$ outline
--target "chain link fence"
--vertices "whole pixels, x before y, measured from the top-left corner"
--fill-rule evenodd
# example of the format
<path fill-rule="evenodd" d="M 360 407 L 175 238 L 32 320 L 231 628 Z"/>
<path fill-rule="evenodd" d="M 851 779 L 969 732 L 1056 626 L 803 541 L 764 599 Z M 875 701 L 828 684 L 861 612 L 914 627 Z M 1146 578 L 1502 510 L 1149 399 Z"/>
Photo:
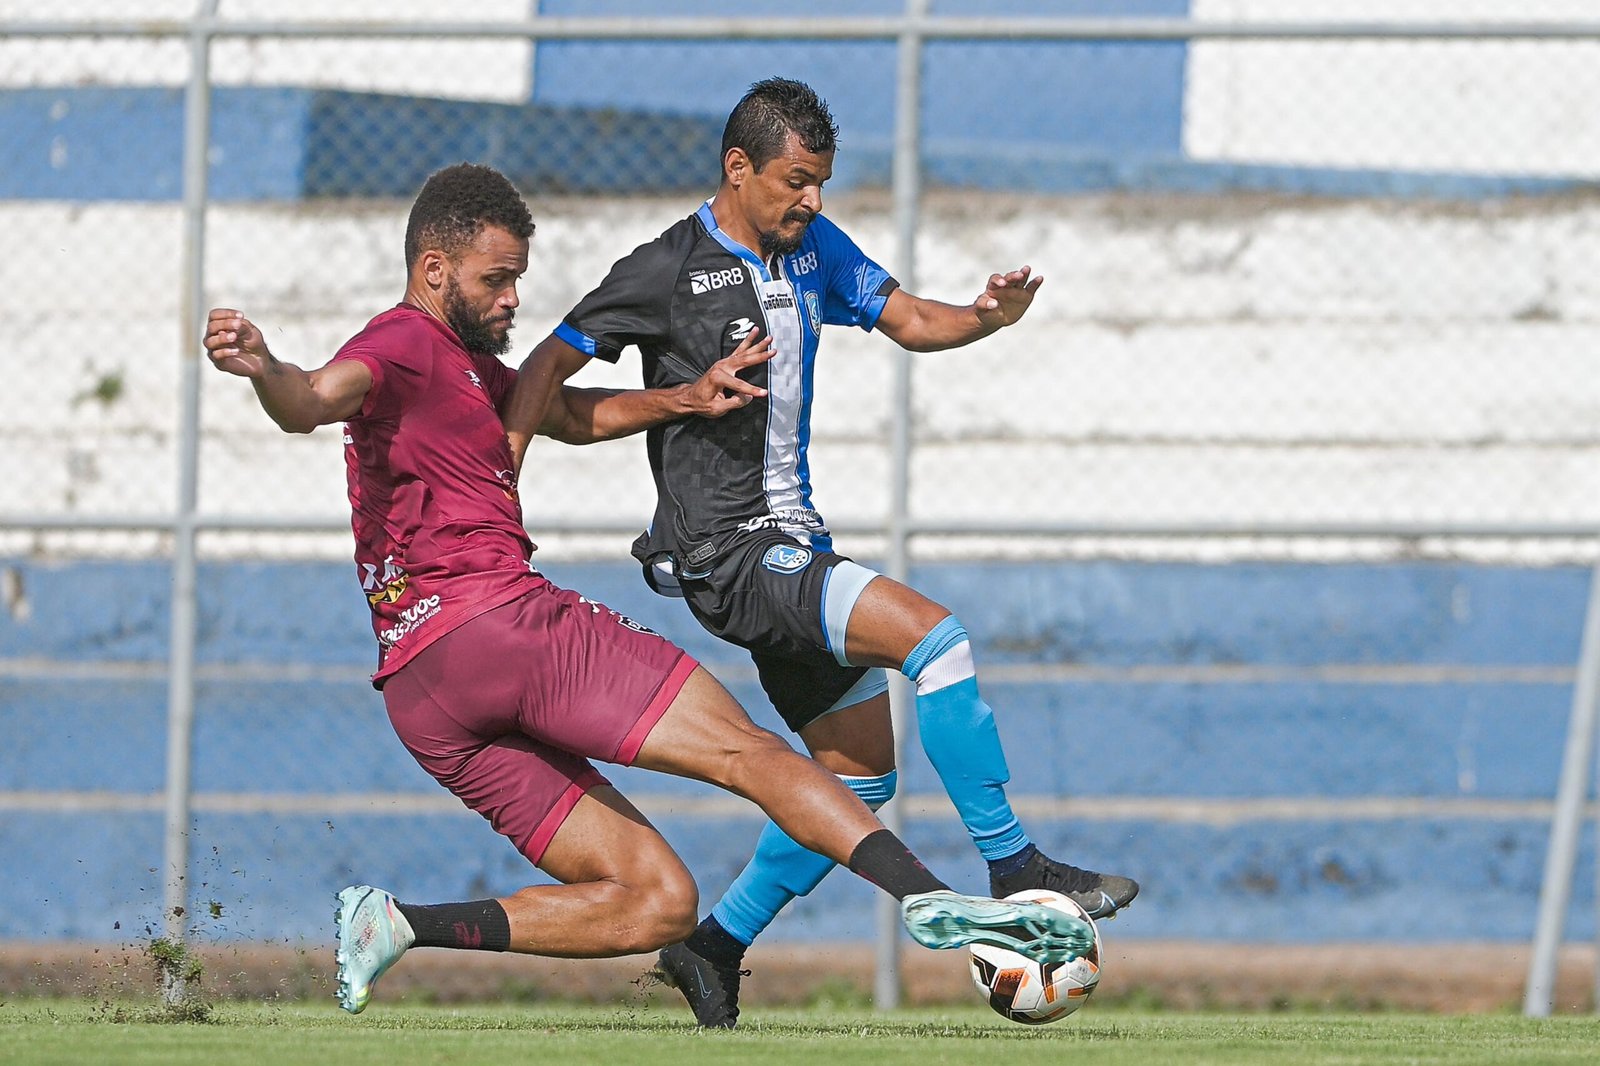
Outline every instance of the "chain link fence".
<path fill-rule="evenodd" d="M 338 428 L 290 438 L 263 416 L 246 384 L 200 368 L 196 514 L 183 522 L 185 362 L 198 351 L 184 279 L 186 210 L 203 221 L 202 303 L 245 309 L 281 358 L 312 368 L 403 291 L 401 240 L 410 199 L 430 171 L 465 158 L 502 168 L 528 196 L 538 228 L 512 352 L 525 352 L 620 258 L 714 192 L 722 118 L 749 82 L 774 73 L 803 78 L 833 104 L 842 141 L 825 211 L 920 296 L 969 302 L 991 272 L 1027 263 L 1047 279 L 1024 322 L 967 349 L 906 358 L 880 336 L 836 330 L 818 363 L 812 459 L 816 499 L 849 553 L 880 561 L 909 543 L 911 576 L 968 621 L 1013 755 L 1017 802 L 1046 848 L 1142 873 L 1155 889 L 1131 938 L 1199 936 L 1206 896 L 1160 885 L 1261 886 L 1265 912 L 1234 933 L 1262 939 L 1342 936 L 1314 910 L 1348 916 L 1414 890 L 1396 857 L 1429 832 L 1453 854 L 1503 840 L 1503 859 L 1439 915 L 1414 914 L 1421 940 L 1468 934 L 1472 909 L 1537 890 L 1600 508 L 1600 285 L 1600 134 L 1592 120 L 1600 30 L 1571 27 L 1583 5 L 1520 4 L 1508 30 L 1505 5 L 1188 3 L 912 4 L 819 4 L 790 38 L 715 20 L 787 17 L 783 4 L 683 5 L 673 33 L 656 4 L 494 1 L 464 27 L 421 2 L 355 7 L 402 29 L 316 28 L 324 5 L 223 2 L 207 29 L 207 194 L 184 202 L 184 96 L 193 74 L 189 2 L 142 8 L 143 30 L 115 25 L 121 5 L 0 3 L 0 208 L 17 254 L 0 259 L 0 350 L 10 385 L 0 402 L 0 722 L 0 839 L 22 862 L 0 937 L 105 940 L 163 922 L 161 796 L 168 780 L 174 558 L 192 532 L 198 557 L 189 918 L 195 935 L 320 946 L 322 894 L 353 879 L 396 879 L 416 899 L 506 893 L 528 879 L 521 860 L 410 764 L 364 680 L 372 655 L 351 566 Z M 654 504 L 641 441 L 534 446 L 522 499 L 549 572 L 681 640 L 772 725 L 749 665 L 643 589 L 625 551 Z M 709 902 L 743 862 L 758 824 L 748 811 L 680 783 L 621 772 L 616 778 L 685 850 Z M 980 875 L 918 754 L 906 754 L 911 844 L 975 888 Z M 841 940 L 872 934 L 868 891 L 833 883 L 798 905 L 783 938 Z M 632 354 L 577 378 L 589 387 L 637 384 Z M 1531 737 L 1514 772 L 1479 773 L 1510 737 Z M 1293 830 L 1268 812 L 1287 795 L 1314 805 Z M 915 85 L 918 121 L 897 126 L 897 93 Z M 1370 19 L 1363 32 L 1271 20 Z M 1273 750 L 1280 735 L 1323 750 L 1299 760 Z M 1234 761 L 1251 772 L 1184 771 Z M 908 82 L 898 49 L 921 55 Z M 1394 22 L 1449 17 L 1476 27 Z M 1388 936 L 1373 920 L 1347 935 Z"/>

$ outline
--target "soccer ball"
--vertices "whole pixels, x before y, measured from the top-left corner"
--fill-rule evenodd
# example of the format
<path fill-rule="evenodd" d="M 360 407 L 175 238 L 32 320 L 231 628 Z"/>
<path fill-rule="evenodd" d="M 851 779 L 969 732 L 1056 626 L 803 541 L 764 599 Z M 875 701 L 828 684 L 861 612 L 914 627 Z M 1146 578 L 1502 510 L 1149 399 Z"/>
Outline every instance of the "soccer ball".
<path fill-rule="evenodd" d="M 1060 1020 L 1076 1011 L 1096 989 L 1100 973 L 1100 945 L 1097 928 L 1086 912 L 1067 896 L 1043 889 L 1014 893 L 1007 899 L 1041 903 L 1056 907 L 1088 922 L 1094 933 L 1094 944 L 1088 953 L 1068 962 L 1043 965 L 1021 954 L 989 945 L 977 944 L 971 947 L 970 971 L 974 982 L 993 1010 L 1007 1019 L 1026 1024 L 1044 1024 Z"/>

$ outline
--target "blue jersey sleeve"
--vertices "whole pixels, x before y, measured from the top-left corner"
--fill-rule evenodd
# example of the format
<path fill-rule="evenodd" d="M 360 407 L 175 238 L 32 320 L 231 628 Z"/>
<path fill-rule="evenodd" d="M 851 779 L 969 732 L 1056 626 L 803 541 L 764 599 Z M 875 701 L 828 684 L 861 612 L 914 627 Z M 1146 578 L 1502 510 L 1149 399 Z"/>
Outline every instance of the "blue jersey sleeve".
<path fill-rule="evenodd" d="M 851 238 L 824 216 L 817 216 L 808 228 L 808 236 L 814 239 L 826 281 L 822 321 L 835 325 L 854 325 L 869 330 L 873 328 L 890 294 L 899 285 L 886 270 L 863 253 Z"/>

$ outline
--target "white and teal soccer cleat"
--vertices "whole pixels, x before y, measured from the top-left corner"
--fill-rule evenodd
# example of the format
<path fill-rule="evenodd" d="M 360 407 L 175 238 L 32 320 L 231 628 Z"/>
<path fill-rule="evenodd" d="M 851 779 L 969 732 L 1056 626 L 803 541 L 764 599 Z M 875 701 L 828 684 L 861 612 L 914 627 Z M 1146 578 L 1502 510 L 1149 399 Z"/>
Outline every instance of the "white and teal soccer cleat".
<path fill-rule="evenodd" d="M 404 953 L 416 940 L 409 924 L 396 906 L 394 897 L 386 891 L 369 886 L 350 886 L 337 893 L 337 998 L 342 1009 L 356 1015 L 368 1005 L 375 983 Z"/>
<path fill-rule="evenodd" d="M 911 895 L 902 900 L 902 917 L 906 928 L 916 942 L 933 949 L 948 949 L 982 943 L 1020 953 L 1042 964 L 1063 963 L 1084 956 L 1094 947 L 1096 934 L 1093 925 L 1058 908 L 1039 903 L 968 896 L 945 890 Z"/>

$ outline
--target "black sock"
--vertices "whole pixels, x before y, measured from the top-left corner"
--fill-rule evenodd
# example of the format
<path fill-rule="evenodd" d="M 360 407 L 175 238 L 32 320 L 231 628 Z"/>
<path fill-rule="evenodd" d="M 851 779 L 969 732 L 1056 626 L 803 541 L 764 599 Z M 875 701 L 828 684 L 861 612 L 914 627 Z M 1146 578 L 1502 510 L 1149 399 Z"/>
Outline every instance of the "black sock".
<path fill-rule="evenodd" d="M 1039 853 L 1037 847 L 1030 843 L 1014 855 L 988 861 L 989 870 L 992 876 L 1003 878 L 1021 872 L 1035 853 Z"/>
<path fill-rule="evenodd" d="M 866 836 L 856 847 L 850 857 L 849 868 L 860 876 L 888 892 L 897 899 L 928 891 L 949 890 L 947 886 L 929 871 L 889 829 L 881 829 Z"/>
<path fill-rule="evenodd" d="M 415 946 L 500 951 L 510 950 L 509 920 L 501 904 L 495 898 L 477 901 L 436 905 L 413 905 L 396 902 L 396 907 L 407 920 L 416 936 Z"/>
<path fill-rule="evenodd" d="M 736 966 L 742 961 L 747 945 L 740 941 L 729 932 L 712 916 L 708 915 L 685 942 L 687 947 L 696 954 L 715 964 L 727 966 Z"/>

